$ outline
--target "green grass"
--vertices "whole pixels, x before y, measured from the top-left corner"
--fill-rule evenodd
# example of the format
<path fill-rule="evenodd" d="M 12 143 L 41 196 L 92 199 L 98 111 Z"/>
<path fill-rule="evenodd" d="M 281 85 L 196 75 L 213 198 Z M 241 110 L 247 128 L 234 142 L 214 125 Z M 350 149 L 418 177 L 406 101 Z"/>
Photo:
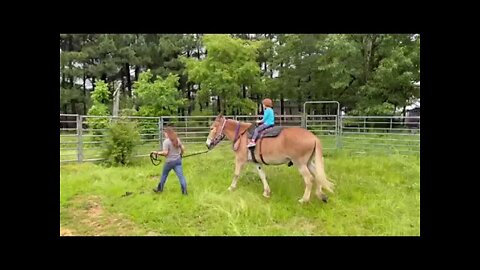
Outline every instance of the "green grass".
<path fill-rule="evenodd" d="M 329 202 L 325 205 L 312 194 L 311 203 L 301 205 L 296 201 L 303 195 L 304 187 L 303 180 L 295 167 L 279 166 L 264 166 L 272 192 L 271 198 L 267 199 L 262 196 L 263 186 L 253 165 L 247 165 L 242 172 L 236 192 L 226 191 L 232 180 L 234 165 L 234 156 L 227 141 L 207 154 L 184 158 L 184 173 L 187 179 L 189 196 L 181 196 L 179 181 L 173 172 L 169 175 L 163 194 L 156 194 L 151 191 L 158 183 L 162 166 L 153 166 L 147 158 L 138 158 L 132 167 L 108 167 L 93 163 L 75 164 L 62 164 L 60 171 L 60 224 L 64 234 L 85 235 L 266 235 L 322 235 L 326 236 L 403 235 L 419 236 L 420 232 L 420 204 L 419 155 L 353 155 L 346 151 L 329 151 L 325 157 L 326 174 L 336 183 L 335 193 L 329 195 Z M 206 149 L 204 145 L 193 145 L 188 147 L 189 153 Z M 128 191 L 134 195 L 122 197 Z"/>

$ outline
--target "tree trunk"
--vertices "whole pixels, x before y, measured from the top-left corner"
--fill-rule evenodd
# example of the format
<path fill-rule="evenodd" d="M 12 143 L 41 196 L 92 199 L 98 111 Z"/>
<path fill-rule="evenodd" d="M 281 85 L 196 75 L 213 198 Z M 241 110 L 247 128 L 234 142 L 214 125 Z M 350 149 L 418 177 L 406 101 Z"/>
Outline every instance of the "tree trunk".
<path fill-rule="evenodd" d="M 242 85 L 243 89 L 243 97 L 245 100 L 246 96 L 246 86 L 244 85 Z"/>
<path fill-rule="evenodd" d="M 217 96 L 217 112 L 220 113 L 221 111 L 221 106 L 220 108 L 221 104 L 221 101 L 220 96 Z"/>
<path fill-rule="evenodd" d="M 138 81 L 139 77 L 140 68 L 141 67 L 137 66 L 135 68 L 135 81 Z"/>
<path fill-rule="evenodd" d="M 132 86 L 130 74 L 130 67 L 129 63 L 126 63 L 125 66 L 125 73 L 127 81 L 128 95 L 130 98 L 132 95 Z"/>
<path fill-rule="evenodd" d="M 75 107 L 76 103 L 76 100 L 72 99 L 70 100 L 71 108 L 71 112 L 72 114 L 76 114 L 76 105 Z"/>
<path fill-rule="evenodd" d="M 373 43 L 375 42 L 376 37 L 375 35 L 371 36 L 366 35 L 364 38 L 364 45 L 363 43 L 364 49 L 364 83 L 366 83 L 369 77 L 371 64 L 372 56 Z"/>
<path fill-rule="evenodd" d="M 200 60 L 201 59 L 200 55 L 201 57 L 200 53 L 201 55 L 200 46 L 197 46 L 197 59 Z"/>
<path fill-rule="evenodd" d="M 96 90 L 95 89 L 96 84 L 95 83 L 95 78 L 93 75 L 92 80 L 92 91 Z"/>
<path fill-rule="evenodd" d="M 193 103 L 192 105 L 191 99 L 192 101 L 191 96 L 191 90 L 192 84 L 189 82 L 187 82 L 187 99 L 189 103 L 188 108 L 188 115 L 191 115 L 192 107 Z"/>
<path fill-rule="evenodd" d="M 73 35 L 69 35 L 69 51 L 73 51 L 74 47 L 73 49 Z M 73 88 L 74 82 L 74 78 L 72 75 L 69 77 L 70 83 L 70 88 Z M 69 63 L 69 67 L 71 71 L 73 68 L 73 64 L 71 60 Z"/>
<path fill-rule="evenodd" d="M 62 83 L 61 84 L 62 88 L 66 88 L 66 76 L 64 72 L 62 72 Z"/>
<path fill-rule="evenodd" d="M 125 94 L 126 92 L 126 78 L 124 76 L 120 76 L 121 84 L 121 89 L 120 93 L 121 93 Z M 115 88 L 114 91 L 116 90 Z"/>
<path fill-rule="evenodd" d="M 84 72 L 83 80 L 83 84 L 84 96 L 83 103 L 84 107 L 84 111 L 83 114 L 86 114 L 87 110 L 86 102 L 87 100 L 86 82 L 86 80 L 87 78 L 85 73 Z"/>
<path fill-rule="evenodd" d="M 280 107 L 281 111 L 280 110 L 282 116 L 284 113 L 284 99 L 283 94 L 284 93 L 280 94 L 280 105 L 281 109 Z"/>

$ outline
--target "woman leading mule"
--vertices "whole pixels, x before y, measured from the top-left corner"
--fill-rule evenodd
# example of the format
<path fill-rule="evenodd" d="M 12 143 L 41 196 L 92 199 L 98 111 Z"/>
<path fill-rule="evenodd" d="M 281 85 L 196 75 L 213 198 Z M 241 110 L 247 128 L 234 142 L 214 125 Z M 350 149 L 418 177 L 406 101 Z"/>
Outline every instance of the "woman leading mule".
<path fill-rule="evenodd" d="M 303 203 L 310 201 L 311 190 L 314 182 L 316 185 L 316 196 L 323 201 L 327 203 L 327 197 L 322 190 L 333 192 L 333 183 L 328 180 L 325 174 L 321 140 L 308 130 L 298 127 L 286 127 L 275 137 L 268 137 L 260 138 L 257 144 L 262 145 L 254 150 L 254 154 L 255 160 L 260 160 L 260 153 L 265 164 L 272 165 L 278 165 L 285 164 L 291 161 L 297 168 L 304 179 L 305 189 L 303 196 L 298 202 Z M 237 186 L 237 182 L 241 171 L 243 167 L 248 161 L 248 153 L 249 149 L 246 147 L 249 142 L 247 132 L 253 124 L 249 123 L 243 123 L 235 120 L 227 119 L 224 116 L 218 115 L 210 127 L 210 132 L 206 141 L 207 147 L 212 150 L 225 136 L 233 142 L 233 149 L 235 153 L 235 170 L 232 182 L 228 190 L 233 191 Z M 256 167 L 263 184 L 264 188 L 263 196 L 269 197 L 271 193 L 270 188 L 261 164 L 257 162 Z"/>

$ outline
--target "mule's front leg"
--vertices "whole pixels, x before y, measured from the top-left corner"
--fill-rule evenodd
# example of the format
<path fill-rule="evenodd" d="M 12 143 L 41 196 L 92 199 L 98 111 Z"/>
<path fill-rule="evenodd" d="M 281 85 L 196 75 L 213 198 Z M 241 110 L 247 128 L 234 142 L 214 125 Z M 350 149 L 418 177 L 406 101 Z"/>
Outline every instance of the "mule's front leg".
<path fill-rule="evenodd" d="M 271 193 L 270 188 L 266 179 L 266 177 L 265 173 L 262 169 L 261 165 L 256 165 L 256 168 L 261 179 L 263 184 L 264 189 L 263 196 L 267 198 L 269 198 Z"/>
<path fill-rule="evenodd" d="M 243 166 L 245 163 L 238 160 L 236 160 L 235 165 L 235 170 L 233 179 L 231 184 L 228 190 L 231 191 L 235 190 L 237 186 L 237 182 L 240 175 L 241 170 Z"/>

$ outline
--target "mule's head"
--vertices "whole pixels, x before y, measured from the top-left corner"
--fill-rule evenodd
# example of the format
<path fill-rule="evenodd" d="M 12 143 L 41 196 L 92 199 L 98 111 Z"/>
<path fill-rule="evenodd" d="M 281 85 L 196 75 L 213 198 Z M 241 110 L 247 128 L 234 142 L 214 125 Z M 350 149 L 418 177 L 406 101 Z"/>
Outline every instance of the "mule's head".
<path fill-rule="evenodd" d="M 227 119 L 221 114 L 217 116 L 215 120 L 210 127 L 210 131 L 206 141 L 206 145 L 209 150 L 213 149 L 225 136 L 223 132 Z"/>

